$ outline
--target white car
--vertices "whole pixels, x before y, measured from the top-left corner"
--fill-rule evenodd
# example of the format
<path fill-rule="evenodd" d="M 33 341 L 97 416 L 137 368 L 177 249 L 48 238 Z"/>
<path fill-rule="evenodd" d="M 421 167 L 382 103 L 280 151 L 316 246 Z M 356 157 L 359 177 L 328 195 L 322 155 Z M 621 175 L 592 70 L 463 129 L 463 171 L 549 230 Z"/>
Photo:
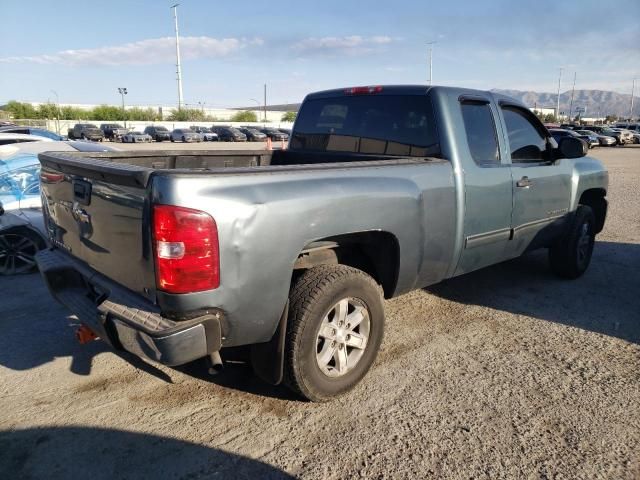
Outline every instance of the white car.
<path fill-rule="evenodd" d="M 0 133 L 0 145 L 7 145 L 16 143 L 35 142 L 50 142 L 55 141 L 47 137 L 28 134 L 10 133 Z"/>
<path fill-rule="evenodd" d="M 121 142 L 126 143 L 149 143 L 153 141 L 152 137 L 145 133 L 137 131 L 133 131 L 126 134 L 121 137 Z"/>

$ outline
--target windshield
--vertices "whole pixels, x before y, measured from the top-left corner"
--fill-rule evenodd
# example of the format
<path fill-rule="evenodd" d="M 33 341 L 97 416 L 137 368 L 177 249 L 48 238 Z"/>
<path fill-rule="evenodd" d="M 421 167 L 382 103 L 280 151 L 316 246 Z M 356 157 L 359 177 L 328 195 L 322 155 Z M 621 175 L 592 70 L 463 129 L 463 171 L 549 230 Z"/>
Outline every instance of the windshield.
<path fill-rule="evenodd" d="M 361 95 L 313 99 L 304 102 L 298 116 L 290 147 L 291 149 L 413 156 L 438 156 L 440 151 L 435 121 L 430 99 L 426 96 L 400 95 Z"/>
<path fill-rule="evenodd" d="M 18 155 L 6 161 L 0 161 L 0 201 L 5 209 L 19 208 L 21 202 L 28 199 L 39 199 L 40 191 L 39 187 L 40 183 L 39 175 L 40 171 L 40 165 L 36 155 Z"/>
<path fill-rule="evenodd" d="M 156 131 L 165 132 L 169 131 L 168 130 L 167 128 L 163 127 L 155 127 Z"/>

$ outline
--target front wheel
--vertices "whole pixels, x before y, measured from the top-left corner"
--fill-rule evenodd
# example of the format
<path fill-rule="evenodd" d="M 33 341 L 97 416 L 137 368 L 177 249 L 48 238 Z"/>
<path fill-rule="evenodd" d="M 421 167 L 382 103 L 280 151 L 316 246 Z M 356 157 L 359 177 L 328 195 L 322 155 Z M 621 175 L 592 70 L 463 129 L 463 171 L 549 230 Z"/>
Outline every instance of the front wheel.
<path fill-rule="evenodd" d="M 595 241 L 595 218 L 592 209 L 588 206 L 580 205 L 573 216 L 565 233 L 549 250 L 549 259 L 551 268 L 555 274 L 563 278 L 571 279 L 575 279 L 581 276 L 587 270 L 591 259 Z"/>
<path fill-rule="evenodd" d="M 290 307 L 287 327 L 285 361 L 285 382 L 290 389 L 309 400 L 323 402 L 345 393 L 353 388 L 366 374 L 375 360 L 383 336 L 384 324 L 384 311 L 381 289 L 374 279 L 360 270 L 342 265 L 326 265 L 307 270 L 296 280 L 290 292 Z"/>

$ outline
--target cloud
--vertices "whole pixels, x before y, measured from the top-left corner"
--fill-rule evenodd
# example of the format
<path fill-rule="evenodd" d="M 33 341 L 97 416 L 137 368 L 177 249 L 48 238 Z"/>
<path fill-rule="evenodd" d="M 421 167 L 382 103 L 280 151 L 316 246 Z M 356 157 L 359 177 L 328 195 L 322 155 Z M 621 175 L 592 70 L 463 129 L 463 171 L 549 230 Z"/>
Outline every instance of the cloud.
<path fill-rule="evenodd" d="M 18 63 L 57 64 L 73 66 L 85 66 L 89 65 L 108 66 L 131 65 L 144 65 L 164 63 L 171 63 L 175 61 L 175 37 L 165 37 L 163 38 L 147 39 L 121 45 L 88 49 L 66 50 L 51 54 L 46 54 L 31 56 L 16 56 L 0 58 L 0 63 Z M 185 60 L 226 56 L 237 52 L 247 46 L 261 46 L 264 41 L 259 38 L 228 38 L 220 39 L 204 36 L 197 37 L 180 37 L 181 58 Z"/>
<path fill-rule="evenodd" d="M 365 37 L 357 35 L 337 37 L 332 36 L 326 37 L 312 37 L 304 39 L 292 45 L 291 49 L 301 55 L 354 55 L 370 53 L 379 49 L 393 42 L 394 38 L 387 36 L 375 36 Z"/>

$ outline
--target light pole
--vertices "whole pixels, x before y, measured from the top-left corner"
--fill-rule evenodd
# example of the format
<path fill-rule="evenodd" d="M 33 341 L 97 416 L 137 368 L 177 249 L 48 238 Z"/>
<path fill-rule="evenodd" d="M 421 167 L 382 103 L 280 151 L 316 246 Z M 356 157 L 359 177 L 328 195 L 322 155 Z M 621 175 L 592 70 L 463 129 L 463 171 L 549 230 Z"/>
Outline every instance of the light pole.
<path fill-rule="evenodd" d="M 266 124 L 267 120 L 267 85 L 265 82 L 264 87 L 264 118 L 263 120 Z"/>
<path fill-rule="evenodd" d="M 557 108 L 556 112 L 557 116 L 557 120 L 560 121 L 560 92 L 562 75 L 563 67 L 560 67 L 559 70 L 558 88 L 557 93 Z"/>
<path fill-rule="evenodd" d="M 178 88 L 178 110 L 181 110 L 183 102 L 182 73 L 181 68 L 180 52 L 179 43 L 179 33 L 178 26 L 177 7 L 179 6 L 178 2 L 170 7 L 173 11 L 174 15 L 174 20 L 176 40 L 176 68 Z"/>
<path fill-rule="evenodd" d="M 50 91 L 55 95 L 56 99 L 56 106 L 57 114 L 56 129 L 59 136 L 60 134 L 60 109 L 59 98 L 57 92 L 53 90 Z"/>
<path fill-rule="evenodd" d="M 427 42 L 427 44 L 429 48 L 429 86 L 433 85 L 432 84 L 433 78 L 433 54 L 433 45 L 437 43 L 436 41 L 430 41 L 432 42 Z"/>
<path fill-rule="evenodd" d="M 569 118 L 569 122 L 573 121 L 572 120 L 572 110 L 574 97 L 576 78 L 576 72 L 574 72 L 574 76 L 572 89 L 571 96 L 570 105 Z"/>
<path fill-rule="evenodd" d="M 632 83 L 632 87 L 630 104 L 629 119 L 630 123 L 632 121 L 633 117 L 633 112 L 634 96 L 635 84 L 636 78 L 633 78 Z"/>
<path fill-rule="evenodd" d="M 118 87 L 118 92 L 120 93 L 122 101 L 122 110 L 124 126 L 126 129 L 126 115 L 125 108 L 124 95 L 128 94 L 127 88 L 125 87 Z"/>

